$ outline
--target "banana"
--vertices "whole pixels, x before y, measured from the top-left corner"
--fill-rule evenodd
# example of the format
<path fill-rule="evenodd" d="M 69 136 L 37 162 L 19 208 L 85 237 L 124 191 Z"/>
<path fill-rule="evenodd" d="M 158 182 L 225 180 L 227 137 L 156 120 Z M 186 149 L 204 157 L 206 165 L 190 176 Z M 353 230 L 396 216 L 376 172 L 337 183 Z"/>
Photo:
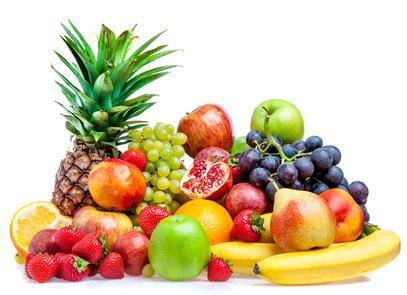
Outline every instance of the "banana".
<path fill-rule="evenodd" d="M 322 249 L 299 252 L 285 253 L 269 257 L 256 263 L 254 268 L 254 272 L 263 278 L 276 284 L 291 285 L 300 285 L 315 284 L 333 282 L 354 278 L 365 274 L 388 263 L 396 257 L 400 251 L 400 238 L 394 233 L 390 231 L 379 230 L 362 239 L 338 246 Z"/>
<path fill-rule="evenodd" d="M 211 246 L 211 252 L 216 256 L 224 259 L 229 261 L 232 265 L 231 266 L 232 270 L 236 273 L 254 275 L 253 270 L 255 263 L 267 257 L 277 254 L 282 253 L 282 251 L 278 249 L 276 245 L 272 243 L 256 243 L 234 242 L 228 242 Z"/>

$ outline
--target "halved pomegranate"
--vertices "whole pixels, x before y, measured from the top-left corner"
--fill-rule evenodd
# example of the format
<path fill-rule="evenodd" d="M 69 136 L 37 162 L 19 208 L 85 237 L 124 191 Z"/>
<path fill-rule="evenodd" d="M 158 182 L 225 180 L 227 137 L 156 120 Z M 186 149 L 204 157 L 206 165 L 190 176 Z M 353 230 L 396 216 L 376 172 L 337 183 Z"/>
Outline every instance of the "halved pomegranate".
<path fill-rule="evenodd" d="M 184 194 L 193 199 L 197 198 L 215 200 L 219 199 L 231 189 L 233 184 L 233 180 L 230 167 L 227 163 L 229 156 L 228 152 L 222 149 L 210 147 L 202 150 L 196 157 L 191 167 L 187 171 L 181 181 L 181 188 Z"/>

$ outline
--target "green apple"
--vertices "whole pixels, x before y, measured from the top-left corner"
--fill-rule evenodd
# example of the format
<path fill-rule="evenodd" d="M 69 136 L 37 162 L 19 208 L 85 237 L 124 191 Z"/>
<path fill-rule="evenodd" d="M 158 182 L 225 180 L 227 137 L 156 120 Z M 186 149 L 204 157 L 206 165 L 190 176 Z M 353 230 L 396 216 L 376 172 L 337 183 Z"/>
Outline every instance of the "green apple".
<path fill-rule="evenodd" d="M 264 134 L 265 132 L 264 127 L 267 111 L 263 108 L 266 108 L 270 114 L 269 124 L 269 128 L 273 135 L 277 135 L 281 137 L 284 143 L 291 143 L 303 137 L 304 133 L 304 122 L 301 113 L 297 107 L 289 101 L 278 99 L 270 99 L 259 104 L 255 109 L 252 115 L 251 122 L 251 130 L 257 130 Z"/>
<path fill-rule="evenodd" d="M 191 279 L 199 275 L 207 265 L 211 257 L 210 244 L 207 236 L 202 226 L 193 218 L 183 215 L 174 215 L 166 218 L 161 221 L 154 230 L 149 243 L 148 254 L 150 263 L 155 271 L 162 277 L 169 280 L 186 280 Z"/>

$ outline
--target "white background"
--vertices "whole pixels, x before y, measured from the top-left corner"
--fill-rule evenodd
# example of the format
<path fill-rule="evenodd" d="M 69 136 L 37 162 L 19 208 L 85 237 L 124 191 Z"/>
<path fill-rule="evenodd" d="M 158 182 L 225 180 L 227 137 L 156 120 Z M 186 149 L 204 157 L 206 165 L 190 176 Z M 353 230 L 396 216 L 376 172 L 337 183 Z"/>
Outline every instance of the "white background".
<path fill-rule="evenodd" d="M 327 143 L 339 146 L 344 154 L 341 166 L 349 180 L 361 179 L 367 183 L 371 191 L 368 206 L 373 222 L 400 234 L 404 244 L 406 235 L 406 156 L 407 42 L 406 1 L 245 1 L 154 1 L 16 1 L 3 1 L 0 9 L 1 109 L 1 168 L 0 278 L 2 290 L 18 290 L 28 294 L 46 294 L 84 292 L 141 294 L 161 289 L 163 294 L 172 293 L 262 292 L 284 294 L 317 294 L 359 292 L 366 294 L 380 292 L 406 293 L 406 247 L 396 261 L 364 278 L 341 284 L 306 287 L 277 287 L 260 280 L 236 278 L 224 284 L 211 284 L 202 279 L 186 283 L 179 283 L 131 278 L 120 281 L 104 281 L 96 279 L 77 284 L 56 282 L 40 285 L 26 279 L 21 268 L 14 263 L 14 250 L 8 236 L 9 221 L 14 211 L 25 203 L 36 200 L 50 200 L 56 170 L 70 144 L 60 109 L 52 100 L 64 100 L 53 82 L 56 77 L 49 67 L 51 63 L 63 68 L 53 54 L 53 48 L 67 53 L 58 35 L 63 32 L 59 24 L 69 18 L 94 42 L 102 22 L 118 32 L 138 23 L 137 33 L 143 40 L 164 29 L 169 29 L 160 41 L 184 50 L 162 61 L 184 65 L 146 90 L 160 93 L 159 103 L 142 117 L 153 122 L 161 120 L 175 124 L 184 113 L 204 103 L 211 102 L 220 104 L 228 110 L 233 119 L 235 134 L 241 135 L 247 132 L 252 109 L 264 99 L 283 98 L 293 101 L 302 111 L 306 124 L 306 135 L 319 134 Z"/>

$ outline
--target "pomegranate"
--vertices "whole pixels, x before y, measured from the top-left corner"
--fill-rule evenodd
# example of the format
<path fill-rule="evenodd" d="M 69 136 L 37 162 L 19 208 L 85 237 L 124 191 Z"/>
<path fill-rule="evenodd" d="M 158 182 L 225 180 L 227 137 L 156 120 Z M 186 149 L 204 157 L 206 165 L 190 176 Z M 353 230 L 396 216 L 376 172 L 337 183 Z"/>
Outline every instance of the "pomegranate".
<path fill-rule="evenodd" d="M 219 148 L 210 147 L 204 149 L 200 152 L 199 152 L 194 161 L 192 166 L 188 169 L 181 181 L 181 188 L 184 194 L 193 199 L 198 198 L 214 200 L 220 199 L 224 195 L 232 188 L 233 180 L 231 170 L 229 164 L 227 162 L 229 158 L 229 154 L 224 150 Z"/>
<path fill-rule="evenodd" d="M 229 157 L 230 159 L 230 154 L 225 150 L 221 148 L 215 147 L 209 147 L 204 149 L 196 155 L 194 161 L 199 161 L 204 160 L 202 161 L 219 162 L 223 162 L 228 163 Z"/>

